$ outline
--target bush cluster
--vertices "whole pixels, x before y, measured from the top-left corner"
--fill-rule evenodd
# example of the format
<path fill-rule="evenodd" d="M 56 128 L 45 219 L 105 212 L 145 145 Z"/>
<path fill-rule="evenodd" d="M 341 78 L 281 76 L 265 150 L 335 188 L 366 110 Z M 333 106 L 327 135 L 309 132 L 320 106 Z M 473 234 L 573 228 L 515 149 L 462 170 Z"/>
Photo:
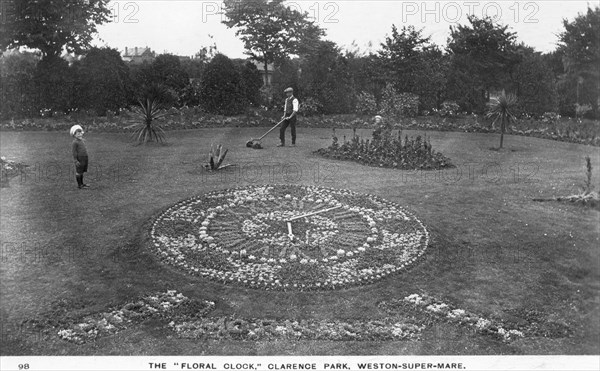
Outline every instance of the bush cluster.
<path fill-rule="evenodd" d="M 385 129 L 379 132 L 375 131 L 372 140 L 361 138 L 354 133 L 351 140 L 340 144 L 334 130 L 332 144 L 327 148 L 319 149 L 315 153 L 325 157 L 343 160 L 349 160 L 372 166 L 410 170 L 420 169 L 427 170 L 450 168 L 454 167 L 450 160 L 439 152 L 434 151 L 429 139 L 419 135 L 413 138 L 406 135 L 403 141 L 401 129 L 396 136 L 388 136 Z"/>

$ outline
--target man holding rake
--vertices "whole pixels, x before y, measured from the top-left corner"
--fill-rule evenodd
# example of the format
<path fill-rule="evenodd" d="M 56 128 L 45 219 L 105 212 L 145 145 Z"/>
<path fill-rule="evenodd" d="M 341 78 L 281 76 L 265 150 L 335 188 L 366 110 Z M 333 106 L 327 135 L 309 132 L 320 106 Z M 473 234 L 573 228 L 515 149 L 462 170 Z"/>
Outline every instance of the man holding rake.
<path fill-rule="evenodd" d="M 284 121 L 280 129 L 280 139 L 281 143 L 277 147 L 281 147 L 285 146 L 285 132 L 288 126 L 292 127 L 291 128 L 291 136 L 292 142 L 291 146 L 294 147 L 296 140 L 296 129 L 297 115 L 299 107 L 298 99 L 294 97 L 293 93 L 293 89 L 290 87 L 284 90 L 287 97 L 285 101 L 284 112 L 282 119 Z"/>

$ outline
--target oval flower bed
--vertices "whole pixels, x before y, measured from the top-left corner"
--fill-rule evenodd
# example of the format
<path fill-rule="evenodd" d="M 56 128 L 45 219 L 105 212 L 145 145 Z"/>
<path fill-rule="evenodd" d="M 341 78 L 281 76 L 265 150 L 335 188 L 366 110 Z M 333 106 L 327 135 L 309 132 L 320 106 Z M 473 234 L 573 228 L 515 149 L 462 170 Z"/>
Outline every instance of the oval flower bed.
<path fill-rule="evenodd" d="M 151 229 L 152 249 L 160 259 L 191 274 L 206 277 L 220 282 L 240 284 L 250 287 L 271 290 L 312 290 L 335 289 L 374 282 L 406 268 L 423 254 L 428 245 L 429 233 L 420 221 L 397 205 L 372 195 L 359 194 L 348 190 L 323 188 L 312 186 L 267 185 L 242 187 L 212 192 L 180 202 L 160 214 L 153 223 Z"/>

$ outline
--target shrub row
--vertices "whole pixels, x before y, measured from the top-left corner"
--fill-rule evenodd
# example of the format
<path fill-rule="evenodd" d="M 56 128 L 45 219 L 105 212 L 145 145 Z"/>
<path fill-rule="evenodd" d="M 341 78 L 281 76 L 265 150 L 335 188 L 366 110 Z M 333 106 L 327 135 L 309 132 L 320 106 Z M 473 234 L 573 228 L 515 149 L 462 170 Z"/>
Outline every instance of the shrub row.
<path fill-rule="evenodd" d="M 131 132 L 133 126 L 138 122 L 130 110 L 122 110 L 121 112 L 109 114 L 105 118 L 81 113 L 56 117 L 18 119 L 6 120 L 0 123 L 0 130 L 25 131 L 66 131 L 76 123 L 84 126 L 87 131 L 106 132 Z M 538 120 L 531 118 L 522 118 L 506 129 L 508 134 L 528 136 L 561 141 L 600 146 L 600 122 L 586 119 L 580 120 L 560 118 L 549 120 Z M 158 121 L 164 130 L 173 130 L 220 127 L 261 127 L 273 125 L 280 116 L 270 111 L 257 110 L 242 116 L 226 116 L 207 114 L 197 107 L 178 109 L 171 109 L 166 117 Z M 474 115 L 462 115 L 451 117 L 424 116 L 395 120 L 393 127 L 398 129 L 490 133 L 499 133 L 499 127 L 493 127 L 487 119 Z M 373 123 L 370 118 L 350 114 L 346 115 L 313 116 L 299 118 L 299 127 L 348 129 L 357 128 L 373 128 Z"/>

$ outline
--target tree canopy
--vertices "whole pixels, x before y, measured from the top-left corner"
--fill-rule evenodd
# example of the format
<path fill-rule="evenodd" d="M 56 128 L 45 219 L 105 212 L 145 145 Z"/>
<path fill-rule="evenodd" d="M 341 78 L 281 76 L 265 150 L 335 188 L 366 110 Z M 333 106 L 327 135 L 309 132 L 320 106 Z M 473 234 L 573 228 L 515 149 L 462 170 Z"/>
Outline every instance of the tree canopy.
<path fill-rule="evenodd" d="M 20 0 L 16 1 L 7 1 L 7 9 L 3 9 L 7 14 L 6 19 L 1 22 L 0 31 L 0 48 L 5 49 L 9 48 L 26 47 L 40 50 L 44 57 L 58 56 L 65 50 L 70 53 L 80 54 L 90 46 L 94 35 L 97 31 L 97 25 L 108 22 L 110 13 L 108 6 L 109 0 Z"/>
<path fill-rule="evenodd" d="M 481 110 L 489 99 L 491 89 L 500 89 L 510 73 L 520 61 L 520 56 L 517 50 L 516 33 L 508 31 L 508 26 L 495 23 L 491 17 L 479 18 L 470 14 L 468 18 L 469 24 L 450 27 L 450 35 L 446 49 L 450 56 L 451 62 L 449 83 L 454 89 L 450 88 L 450 96 L 459 100 L 470 110 Z"/>
<path fill-rule="evenodd" d="M 286 6 L 283 0 L 252 0 L 248 1 L 232 0 L 224 0 L 224 7 L 225 18 L 222 22 L 230 28 L 236 28 L 236 34 L 243 42 L 248 56 L 264 65 L 265 72 L 269 63 L 273 63 L 301 53 L 312 45 L 324 35 L 324 31 L 308 18 L 308 14 Z"/>
<path fill-rule="evenodd" d="M 600 90 L 600 41 L 600 6 L 594 9 L 588 8 L 586 13 L 578 15 L 573 21 L 563 20 L 564 31 L 559 34 L 559 44 L 557 52 L 562 57 L 563 67 L 565 74 L 560 81 L 565 94 L 575 97 L 575 101 L 567 102 L 571 105 L 577 104 L 590 104 L 597 109 Z"/>
<path fill-rule="evenodd" d="M 413 26 L 404 26 L 399 31 L 396 26 L 392 24 L 392 32 L 381 45 L 377 55 L 377 67 L 379 74 L 380 86 L 384 86 L 388 83 L 392 83 L 393 87 L 400 92 L 419 94 L 422 103 L 430 107 L 437 105 L 442 88 L 445 84 L 444 70 L 446 64 L 441 51 L 435 44 L 431 43 L 430 37 L 423 35 L 423 29 L 418 30 Z"/>

